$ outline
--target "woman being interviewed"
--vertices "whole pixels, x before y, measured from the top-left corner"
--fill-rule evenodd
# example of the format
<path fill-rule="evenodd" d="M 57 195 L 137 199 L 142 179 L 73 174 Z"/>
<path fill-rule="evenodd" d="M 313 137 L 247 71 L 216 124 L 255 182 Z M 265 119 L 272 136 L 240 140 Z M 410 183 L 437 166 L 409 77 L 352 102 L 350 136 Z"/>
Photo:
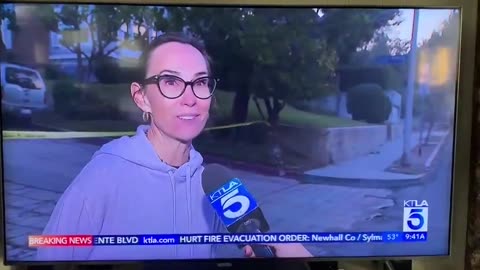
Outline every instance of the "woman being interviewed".
<path fill-rule="evenodd" d="M 182 34 L 165 34 L 153 41 L 142 57 L 143 81 L 132 83 L 130 89 L 133 101 L 143 112 L 143 118 L 150 124 L 138 126 L 135 136 L 116 139 L 101 147 L 60 198 L 44 231 L 44 235 L 114 235 L 215 233 L 224 231 L 215 213 L 207 201 L 201 185 L 203 157 L 192 147 L 192 140 L 202 132 L 208 119 L 212 98 L 217 82 L 211 75 L 207 53 L 199 40 Z M 39 248 L 37 254 L 38 260 L 135 260 L 158 259 L 187 259 L 220 257 L 211 244 L 189 245 L 104 246 L 65 248 Z M 274 245 L 278 256 L 293 257 L 312 256 L 300 245 Z M 247 245 L 244 249 L 245 256 L 255 256 Z M 229 257 L 236 255 L 229 252 Z"/>

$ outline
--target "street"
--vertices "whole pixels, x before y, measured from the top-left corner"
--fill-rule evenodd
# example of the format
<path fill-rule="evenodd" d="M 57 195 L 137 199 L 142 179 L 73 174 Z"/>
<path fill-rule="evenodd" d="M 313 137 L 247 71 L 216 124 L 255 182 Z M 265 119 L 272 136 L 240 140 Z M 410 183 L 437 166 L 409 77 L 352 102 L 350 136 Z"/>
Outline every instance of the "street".
<path fill-rule="evenodd" d="M 449 175 L 450 171 L 449 160 L 440 159 L 434 171 L 419 181 L 419 185 L 387 188 L 385 184 L 380 188 L 341 180 L 338 185 L 333 183 L 310 184 L 292 179 L 260 175 L 252 172 L 235 170 L 235 174 L 240 178 L 259 203 L 271 227 L 272 232 L 398 231 L 402 231 L 403 199 L 427 199 L 430 206 L 429 239 L 436 239 L 423 244 L 307 244 L 306 247 L 316 256 L 412 255 L 414 253 L 433 254 L 437 252 L 446 252 L 447 241 L 448 219 L 450 183 Z M 10 260 L 33 260 L 34 249 L 27 249 L 27 236 L 41 233 L 60 195 L 100 146 L 107 139 L 97 139 L 91 140 L 77 139 L 43 140 L 4 140 L 4 164 L 7 243 L 7 255 Z M 444 148 L 445 154 L 438 156 L 450 158 L 451 145 Z"/>

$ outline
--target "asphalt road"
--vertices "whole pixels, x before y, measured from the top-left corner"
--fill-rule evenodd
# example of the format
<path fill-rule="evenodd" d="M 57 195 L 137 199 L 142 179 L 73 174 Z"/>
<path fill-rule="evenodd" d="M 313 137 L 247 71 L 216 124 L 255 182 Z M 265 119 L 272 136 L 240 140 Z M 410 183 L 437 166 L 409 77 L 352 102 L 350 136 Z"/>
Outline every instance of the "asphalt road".
<path fill-rule="evenodd" d="M 324 244 L 306 245 L 311 252 L 318 256 L 381 256 L 426 254 L 430 255 L 447 252 L 450 181 L 451 144 L 443 148 L 439 159 L 430 173 L 416 185 L 389 188 L 385 186 L 377 187 L 365 184 L 343 181 L 322 184 L 302 183 L 296 180 L 262 175 L 242 170 L 235 170 L 235 174 L 242 179 L 249 190 L 258 201 L 274 232 L 304 231 L 308 232 L 363 231 L 402 231 L 403 200 L 417 199 L 429 201 L 429 239 L 428 243 L 400 244 Z M 95 152 L 107 139 L 62 139 L 60 140 L 13 140 L 4 142 L 4 169 L 7 212 L 7 245 L 8 256 L 19 259 L 31 258 L 33 251 L 26 248 L 26 236 L 41 233 L 58 198 Z"/>

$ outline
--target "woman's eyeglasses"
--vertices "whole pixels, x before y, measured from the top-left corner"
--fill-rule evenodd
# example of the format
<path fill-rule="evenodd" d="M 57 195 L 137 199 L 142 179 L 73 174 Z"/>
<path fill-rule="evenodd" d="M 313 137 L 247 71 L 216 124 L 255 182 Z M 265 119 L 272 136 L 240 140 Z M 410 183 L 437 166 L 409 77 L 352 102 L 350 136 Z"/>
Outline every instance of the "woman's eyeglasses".
<path fill-rule="evenodd" d="M 193 92 L 196 97 L 200 99 L 208 99 L 213 95 L 218 79 L 208 76 L 198 78 L 192 81 L 185 82 L 182 78 L 172 75 L 155 75 L 144 80 L 143 85 L 152 84 L 157 84 L 158 87 L 162 95 L 170 99 L 174 99 L 180 97 L 186 90 L 187 86 L 191 86 Z"/>

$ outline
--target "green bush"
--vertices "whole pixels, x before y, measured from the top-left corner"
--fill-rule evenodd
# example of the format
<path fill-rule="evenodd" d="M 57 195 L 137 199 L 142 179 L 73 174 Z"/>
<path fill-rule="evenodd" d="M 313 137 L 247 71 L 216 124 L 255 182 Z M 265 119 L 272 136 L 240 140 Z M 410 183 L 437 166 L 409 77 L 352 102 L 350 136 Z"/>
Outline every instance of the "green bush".
<path fill-rule="evenodd" d="M 392 105 L 389 98 L 384 93 L 383 88 L 376 84 L 360 84 L 349 89 L 347 96 L 347 110 L 352 115 L 352 119 L 358 121 L 363 121 L 374 124 L 380 124 L 385 122 L 388 118 L 392 110 Z"/>
<path fill-rule="evenodd" d="M 117 105 L 101 99 L 97 96 L 95 92 L 89 92 L 75 84 L 73 81 L 58 81 L 53 88 L 53 96 L 55 104 L 55 112 L 69 119 L 76 120 L 119 120 L 124 118 L 124 114 L 119 110 Z"/>
<path fill-rule="evenodd" d="M 105 57 L 94 60 L 94 72 L 95 76 L 100 83 L 109 84 L 126 83 L 130 83 L 138 79 L 139 71 L 136 67 L 120 67 L 118 63 L 115 59 L 108 57 Z"/>
<path fill-rule="evenodd" d="M 67 117 L 71 119 L 80 120 L 120 120 L 124 118 L 124 114 L 119 110 L 117 105 L 101 99 L 92 92 L 86 92 L 83 97 L 78 104 L 76 104 Z"/>
<path fill-rule="evenodd" d="M 64 72 L 58 66 L 51 64 L 49 64 L 45 66 L 45 79 L 48 80 L 59 80 L 69 76 Z"/>
<path fill-rule="evenodd" d="M 60 80 L 55 83 L 52 90 L 52 94 L 54 101 L 54 109 L 57 113 L 65 115 L 69 115 L 75 108 L 80 100 L 82 96 L 81 89 L 76 85 L 74 81 L 70 80 Z"/>

